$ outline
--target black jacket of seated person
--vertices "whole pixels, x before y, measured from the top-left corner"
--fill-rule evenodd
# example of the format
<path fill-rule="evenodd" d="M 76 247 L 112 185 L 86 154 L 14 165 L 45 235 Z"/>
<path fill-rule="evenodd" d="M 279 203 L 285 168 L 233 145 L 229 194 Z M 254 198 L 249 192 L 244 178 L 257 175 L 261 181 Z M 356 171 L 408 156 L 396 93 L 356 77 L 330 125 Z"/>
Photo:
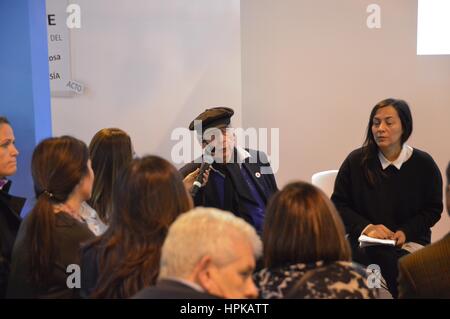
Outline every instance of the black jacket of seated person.
<path fill-rule="evenodd" d="M 64 299 L 79 298 L 79 288 L 69 288 L 67 284 L 68 276 L 72 274 L 67 272 L 67 267 L 72 264 L 80 265 L 80 249 L 81 243 L 93 239 L 95 236 L 88 228 L 85 224 L 75 219 L 67 213 L 62 212 L 55 215 L 55 226 L 54 239 L 56 255 L 52 265 L 52 272 L 49 276 L 45 285 L 38 287 L 32 283 L 31 276 L 30 257 L 29 244 L 27 239 L 29 219 L 29 216 L 24 220 L 20 228 L 13 251 L 10 276 L 7 294 L 7 298 L 23 298 Z"/>
<path fill-rule="evenodd" d="M 163 279 L 158 281 L 155 286 L 148 287 L 142 290 L 132 297 L 134 299 L 219 299 L 219 297 L 203 292 L 196 290 L 188 285 L 176 280 L 168 279 Z"/>
<path fill-rule="evenodd" d="M 262 233 L 262 228 L 264 216 L 265 208 L 271 196 L 278 191 L 276 181 L 269 162 L 264 152 L 248 149 L 240 149 L 244 152 L 248 152 L 248 157 L 241 160 L 241 167 L 238 163 L 237 150 L 235 147 L 234 156 L 234 162 L 225 164 L 213 162 L 208 182 L 205 186 L 200 189 L 194 198 L 194 202 L 195 206 L 213 207 L 229 211 L 245 220 L 250 224 L 255 227 L 258 233 Z M 194 171 L 202 165 L 197 161 L 187 164 L 180 169 L 180 173 L 185 177 L 190 173 Z M 262 174 L 263 168 L 270 173 Z"/>
<path fill-rule="evenodd" d="M 20 213 L 25 203 L 25 198 L 13 196 L 8 193 L 11 185 L 11 180 L 0 190 L 0 299 L 5 298 L 10 268 L 11 258 L 13 247 L 21 222 Z"/>
<path fill-rule="evenodd" d="M 377 178 L 377 182 L 373 187 L 368 183 L 361 164 L 363 155 L 363 149 L 359 148 L 348 155 L 341 167 L 336 179 L 332 199 L 342 218 L 345 225 L 353 252 L 353 260 L 364 265 L 375 264 L 379 265 L 383 276 L 386 280 L 390 291 L 395 298 L 397 294 L 398 259 L 407 254 L 407 251 L 399 248 L 382 245 L 369 247 L 362 249 L 358 247 L 358 239 L 365 227 L 370 224 L 383 224 L 392 231 L 402 230 L 406 236 L 406 242 L 413 242 L 423 245 L 429 245 L 431 238 L 431 227 L 439 220 L 443 210 L 442 191 L 442 179 L 439 169 L 430 155 L 423 151 L 414 148 L 411 157 L 404 162 L 399 170 L 391 164 L 384 171 L 378 157 L 371 158 L 368 165 Z"/>
<path fill-rule="evenodd" d="M 439 220 L 443 210 L 442 191 L 442 179 L 439 169 L 430 155 L 417 149 L 413 149 L 412 155 L 402 166 L 400 170 L 390 165 L 384 172 L 378 158 L 373 158 L 370 163 L 371 169 L 378 175 L 379 183 L 372 187 L 367 182 L 360 163 L 363 155 L 361 148 L 352 152 L 344 161 L 337 176 L 332 199 L 343 220 L 352 243 L 357 243 L 359 237 L 364 228 L 369 224 L 383 224 L 392 231 L 403 230 L 406 236 L 406 241 L 410 241 L 425 245 L 429 244 L 431 240 L 431 227 Z"/>

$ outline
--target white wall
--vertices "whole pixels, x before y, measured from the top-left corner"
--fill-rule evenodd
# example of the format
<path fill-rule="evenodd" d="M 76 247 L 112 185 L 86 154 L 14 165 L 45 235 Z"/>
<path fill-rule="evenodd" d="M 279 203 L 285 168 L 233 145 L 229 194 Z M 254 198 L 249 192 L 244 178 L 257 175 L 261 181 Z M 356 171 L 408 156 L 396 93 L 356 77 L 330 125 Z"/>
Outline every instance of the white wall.
<path fill-rule="evenodd" d="M 170 158 L 170 151 L 175 142 L 170 140 L 171 131 L 177 127 L 187 127 L 192 119 L 208 106 L 227 106 L 235 108 L 234 124 L 241 125 L 241 73 L 240 14 L 239 0 L 159 0 L 155 1 L 143 0 L 76 0 L 71 2 L 79 4 L 81 9 L 81 29 L 71 29 L 71 55 L 72 79 L 86 84 L 85 95 L 68 98 L 52 97 L 53 135 L 71 134 L 89 143 L 95 132 L 104 127 L 119 127 L 130 133 L 137 153 L 141 155 L 151 153 Z"/>
<path fill-rule="evenodd" d="M 431 154 L 444 174 L 450 155 L 448 144 L 450 137 L 450 56 L 416 56 L 417 0 L 279 0 L 241 0 L 242 73 L 242 89 L 243 123 L 245 127 L 280 127 L 280 169 L 277 176 L 280 186 L 294 179 L 309 180 L 314 172 L 338 168 L 348 153 L 362 144 L 370 110 L 379 101 L 387 97 L 402 98 L 409 102 L 413 112 L 414 130 L 410 144 Z M 381 29 L 368 29 L 366 25 L 366 8 L 371 2 L 381 6 Z M 441 237 L 450 230 L 450 220 L 445 211 L 441 220 L 433 230 L 433 241 Z"/>
<path fill-rule="evenodd" d="M 84 96 L 51 99 L 54 135 L 72 134 L 88 142 L 96 131 L 104 127 L 117 126 L 130 132 L 138 154 L 153 153 L 169 158 L 171 149 L 175 142 L 170 140 L 170 134 L 175 127 L 186 127 L 193 117 L 208 106 L 221 105 L 235 107 L 234 126 L 264 128 L 280 128 L 280 169 L 276 175 L 280 186 L 294 179 L 309 180 L 314 172 L 338 167 L 349 152 L 362 144 L 370 110 L 381 99 L 391 96 L 406 99 L 412 107 L 415 124 L 410 144 L 431 154 L 443 172 L 450 157 L 450 150 L 446 144 L 450 137 L 450 56 L 416 56 L 417 2 L 412 0 L 241 0 L 76 0 L 82 11 L 82 29 L 71 31 L 72 77 L 86 85 Z M 369 30 L 366 25 L 366 7 L 374 2 L 381 6 L 382 29 Z M 450 218 L 445 214 L 433 231 L 433 240 L 439 238 L 450 229 Z"/>

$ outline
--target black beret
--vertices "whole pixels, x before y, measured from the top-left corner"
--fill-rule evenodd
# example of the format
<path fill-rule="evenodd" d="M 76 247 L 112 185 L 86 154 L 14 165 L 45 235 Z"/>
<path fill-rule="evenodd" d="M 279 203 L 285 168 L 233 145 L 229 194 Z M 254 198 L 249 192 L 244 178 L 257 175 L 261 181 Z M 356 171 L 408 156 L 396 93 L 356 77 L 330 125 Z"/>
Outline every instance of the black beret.
<path fill-rule="evenodd" d="M 230 120 L 234 113 L 233 109 L 225 107 L 216 107 L 207 109 L 199 115 L 190 123 L 189 128 L 191 130 L 195 130 L 199 133 L 203 133 L 206 129 L 214 127 L 225 127 L 230 124 Z M 194 127 L 194 121 L 202 121 L 195 125 L 199 125 L 201 124 L 202 132 L 200 132 L 200 127 Z"/>

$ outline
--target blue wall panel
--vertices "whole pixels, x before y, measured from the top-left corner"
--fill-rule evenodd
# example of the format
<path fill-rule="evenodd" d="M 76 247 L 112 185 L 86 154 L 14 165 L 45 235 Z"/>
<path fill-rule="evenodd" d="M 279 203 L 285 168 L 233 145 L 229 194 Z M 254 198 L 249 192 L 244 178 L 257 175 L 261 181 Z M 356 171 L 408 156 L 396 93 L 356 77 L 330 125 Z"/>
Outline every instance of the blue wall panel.
<path fill-rule="evenodd" d="M 45 0 L 0 0 L 0 114 L 8 117 L 13 127 L 19 152 L 17 173 L 10 178 L 13 182 L 11 193 L 29 198 L 25 211 L 26 213 L 31 206 L 34 195 L 30 169 L 31 156 L 34 148 L 40 140 L 51 135 L 51 117 L 50 94 L 48 67 L 48 59 Z"/>

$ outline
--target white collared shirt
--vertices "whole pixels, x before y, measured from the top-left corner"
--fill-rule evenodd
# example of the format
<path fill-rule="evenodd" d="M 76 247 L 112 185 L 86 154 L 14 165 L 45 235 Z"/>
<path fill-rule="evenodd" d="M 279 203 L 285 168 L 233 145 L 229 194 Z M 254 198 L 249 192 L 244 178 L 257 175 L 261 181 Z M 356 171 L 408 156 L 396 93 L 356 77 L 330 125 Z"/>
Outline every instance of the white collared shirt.
<path fill-rule="evenodd" d="M 85 202 L 83 202 L 80 208 L 79 214 L 82 220 L 86 223 L 88 227 L 94 234 L 94 235 L 99 236 L 103 234 L 106 230 L 108 226 L 103 223 L 99 217 L 96 211 L 90 205 Z"/>
<path fill-rule="evenodd" d="M 392 162 L 385 158 L 385 157 L 381 151 L 378 152 L 378 157 L 382 166 L 383 170 L 384 170 L 391 165 L 395 166 L 398 170 L 400 170 L 402 165 L 411 157 L 413 152 L 413 148 L 406 144 L 403 144 L 402 149 L 398 157 L 393 161 Z"/>
<path fill-rule="evenodd" d="M 242 166 L 242 164 L 246 159 L 251 157 L 251 154 L 242 147 L 237 145 L 235 146 L 237 157 L 237 164 L 238 162 L 240 169 Z M 219 174 L 224 177 L 224 176 L 221 172 L 217 170 L 212 166 L 211 165 L 211 169 Z"/>
<path fill-rule="evenodd" d="M 235 146 L 237 155 L 237 162 L 238 162 L 240 166 L 246 159 L 251 157 L 251 154 L 242 147 L 240 146 Z"/>

